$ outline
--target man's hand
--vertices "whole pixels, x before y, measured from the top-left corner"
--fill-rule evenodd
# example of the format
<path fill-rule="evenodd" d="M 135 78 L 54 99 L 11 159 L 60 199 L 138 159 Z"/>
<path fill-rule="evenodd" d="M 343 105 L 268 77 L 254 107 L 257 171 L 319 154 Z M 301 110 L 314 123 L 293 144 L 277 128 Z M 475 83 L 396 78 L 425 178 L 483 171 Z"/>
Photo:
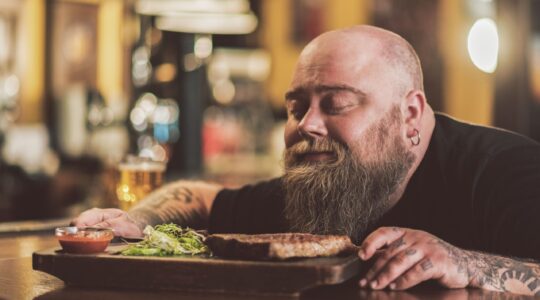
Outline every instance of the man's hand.
<path fill-rule="evenodd" d="M 138 223 L 126 212 L 119 209 L 112 208 L 104 209 L 94 208 L 85 211 L 76 218 L 72 220 L 70 224 L 73 226 L 82 227 L 90 226 L 95 227 L 103 227 L 112 228 L 116 236 L 131 237 L 142 237 L 143 235 L 141 225 L 143 224 Z"/>
<path fill-rule="evenodd" d="M 393 227 L 384 227 L 378 229 L 369 235 L 363 242 L 359 251 L 359 257 L 363 260 L 375 259 L 374 264 L 359 283 L 363 287 L 369 286 L 373 289 L 383 289 L 388 287 L 394 290 L 404 290 L 432 278 L 445 286 L 451 288 L 460 288 L 468 286 L 470 281 L 467 263 L 468 254 L 466 250 L 459 249 L 424 231 Z"/>
<path fill-rule="evenodd" d="M 178 181 L 166 185 L 151 193 L 127 212 L 115 208 L 104 209 L 94 208 L 86 211 L 72 221 L 70 224 L 81 227 L 87 226 L 106 227 L 112 228 L 117 236 L 130 237 L 143 237 L 142 231 L 146 225 L 153 225 L 174 222 L 182 226 L 186 226 L 194 228 L 206 225 L 209 215 L 210 209 L 217 194 L 223 187 L 219 185 L 203 182 Z"/>
<path fill-rule="evenodd" d="M 517 294 L 540 296 L 540 262 L 529 259 L 521 259 L 509 258 L 496 255 L 461 249 L 451 245 L 427 232 L 403 228 L 391 227 L 384 227 L 376 230 L 367 237 L 362 244 L 358 254 L 362 260 L 375 259 L 374 263 L 360 282 L 360 286 L 364 287 L 368 286 L 376 290 L 388 287 L 394 290 L 403 290 L 430 279 L 436 280 L 445 287 L 454 288 L 472 287 L 495 291 L 509 292 Z"/>

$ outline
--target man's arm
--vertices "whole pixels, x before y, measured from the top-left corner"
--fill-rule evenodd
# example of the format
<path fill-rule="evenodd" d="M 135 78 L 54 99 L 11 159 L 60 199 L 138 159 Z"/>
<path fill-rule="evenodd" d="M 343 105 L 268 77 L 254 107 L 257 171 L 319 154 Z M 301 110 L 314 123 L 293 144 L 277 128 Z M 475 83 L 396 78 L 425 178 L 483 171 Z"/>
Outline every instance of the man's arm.
<path fill-rule="evenodd" d="M 163 223 L 174 222 L 184 226 L 188 226 L 197 228 L 204 227 L 207 223 L 213 202 L 217 194 L 222 188 L 220 185 L 202 182 L 182 181 L 178 181 L 164 186 L 150 194 L 128 212 L 113 208 L 104 209 L 94 208 L 84 212 L 76 218 L 72 220 L 71 224 L 75 226 L 87 226 L 106 227 L 113 228 L 115 235 L 127 237 L 138 237 L 143 235 L 142 231 L 146 225 L 154 225 Z"/>
<path fill-rule="evenodd" d="M 139 222 L 141 228 L 147 225 L 155 225 L 169 222 L 173 222 L 187 226 L 197 228 L 205 227 L 208 220 L 211 208 L 214 200 L 217 194 L 222 188 L 220 185 L 203 182 L 179 181 L 164 186 L 150 194 L 142 201 L 128 211 L 129 215 Z"/>
<path fill-rule="evenodd" d="M 526 295 L 540 295 L 540 263 L 522 260 L 460 249 L 426 232 L 403 228 L 387 227 L 378 229 L 367 237 L 361 246 L 359 253 L 360 259 L 367 260 L 373 258 L 375 262 L 371 268 L 360 281 L 360 285 L 377 289 L 388 288 L 398 290 L 406 289 L 430 279 L 436 280 L 444 286 L 451 288 L 475 287 L 489 290 L 509 292 Z"/>
<path fill-rule="evenodd" d="M 540 264 L 532 260 L 528 260 L 516 258 L 510 258 L 494 255 L 471 251 L 464 251 L 465 255 L 461 258 L 456 259 L 466 260 L 469 267 L 470 286 L 491 290 L 509 292 L 519 294 L 540 296 Z"/>

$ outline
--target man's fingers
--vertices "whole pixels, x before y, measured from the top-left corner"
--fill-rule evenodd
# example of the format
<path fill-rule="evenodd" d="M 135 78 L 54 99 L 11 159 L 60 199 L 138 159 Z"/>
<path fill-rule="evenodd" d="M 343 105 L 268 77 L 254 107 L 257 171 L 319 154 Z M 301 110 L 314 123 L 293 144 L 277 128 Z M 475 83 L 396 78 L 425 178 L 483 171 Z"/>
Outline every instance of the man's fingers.
<path fill-rule="evenodd" d="M 403 229 L 395 227 L 381 227 L 369 235 L 363 242 L 358 253 L 360 258 L 364 260 L 367 260 L 371 258 L 375 252 L 377 250 L 384 246 L 389 245 L 395 241 L 401 238 L 406 233 Z"/>
<path fill-rule="evenodd" d="M 71 221 L 69 225 L 80 227 L 93 226 L 108 219 L 116 218 L 121 216 L 126 213 L 119 209 L 112 208 L 104 209 L 94 208 L 85 211 L 76 218 Z"/>
<path fill-rule="evenodd" d="M 424 255 L 421 251 L 415 248 L 411 247 L 400 252 L 390 259 L 381 269 L 376 271 L 375 279 L 371 280 L 370 286 L 375 289 L 382 289 L 386 288 L 388 284 L 392 282 L 412 267 L 422 259 Z"/>
<path fill-rule="evenodd" d="M 124 216 L 120 217 L 106 220 L 102 222 L 98 223 L 93 226 L 98 227 L 103 227 L 112 228 L 114 232 L 115 236 L 130 237 L 141 237 L 142 233 L 139 227 L 134 223 L 128 220 L 128 218 Z"/>
<path fill-rule="evenodd" d="M 141 229 L 129 217 L 127 213 L 119 209 L 114 208 L 104 209 L 93 208 L 82 213 L 78 217 L 71 221 L 72 226 L 84 227 L 86 226 L 103 227 L 112 228 L 116 236 L 131 237 L 141 237 L 142 233 Z"/>
<path fill-rule="evenodd" d="M 117 236 L 123 236 L 124 230 L 121 225 L 121 221 L 119 217 L 118 219 L 111 219 L 92 225 L 95 227 L 105 228 L 109 228 L 113 229 L 114 235 Z"/>
<path fill-rule="evenodd" d="M 435 268 L 432 262 L 429 258 L 424 258 L 388 286 L 394 290 L 404 290 L 414 286 L 422 282 L 430 279 L 434 277 L 435 272 Z"/>
<path fill-rule="evenodd" d="M 103 209 L 103 213 L 102 215 L 104 220 L 111 218 L 116 218 L 125 215 L 126 213 L 125 211 L 115 208 L 106 208 L 108 209 Z"/>
<path fill-rule="evenodd" d="M 79 227 L 83 227 L 93 225 L 100 222 L 101 218 L 101 214 L 100 209 L 94 208 L 82 212 L 77 218 L 76 218 L 71 221 L 70 225 Z"/>
<path fill-rule="evenodd" d="M 392 242 L 385 250 L 379 250 L 372 256 L 375 262 L 365 275 L 365 278 L 369 281 L 373 280 L 373 279 L 390 260 L 394 258 L 395 255 L 401 252 L 405 249 L 411 246 L 409 241 L 406 241 L 402 235 L 401 237 Z"/>

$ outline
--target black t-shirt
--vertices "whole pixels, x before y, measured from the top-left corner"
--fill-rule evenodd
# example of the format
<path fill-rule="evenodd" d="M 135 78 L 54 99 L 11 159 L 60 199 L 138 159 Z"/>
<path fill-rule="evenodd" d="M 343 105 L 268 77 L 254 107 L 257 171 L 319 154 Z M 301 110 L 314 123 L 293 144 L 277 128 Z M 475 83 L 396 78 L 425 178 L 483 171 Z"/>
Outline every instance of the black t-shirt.
<path fill-rule="evenodd" d="M 377 226 L 396 226 L 424 230 L 458 247 L 518 257 L 540 258 L 540 158 L 540 144 L 517 134 L 502 130 L 463 123 L 442 114 L 436 114 L 436 126 L 425 157 L 412 177 L 402 197 L 395 206 L 382 217 Z M 283 216 L 284 194 L 280 178 L 244 187 L 236 190 L 224 189 L 217 195 L 212 208 L 209 226 L 210 232 L 261 233 L 283 232 L 288 230 Z"/>

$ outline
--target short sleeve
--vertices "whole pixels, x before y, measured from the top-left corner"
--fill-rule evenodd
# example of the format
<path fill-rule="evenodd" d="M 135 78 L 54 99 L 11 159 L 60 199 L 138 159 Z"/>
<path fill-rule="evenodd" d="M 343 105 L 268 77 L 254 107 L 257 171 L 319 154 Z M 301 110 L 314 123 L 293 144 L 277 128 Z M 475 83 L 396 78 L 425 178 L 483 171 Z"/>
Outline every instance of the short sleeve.
<path fill-rule="evenodd" d="M 210 233 L 245 233 L 249 234 L 262 233 L 274 233 L 287 231 L 283 215 L 284 205 L 284 196 L 281 179 L 277 178 L 272 180 L 244 186 L 238 189 L 224 189 L 218 193 L 212 206 L 208 229 Z"/>

